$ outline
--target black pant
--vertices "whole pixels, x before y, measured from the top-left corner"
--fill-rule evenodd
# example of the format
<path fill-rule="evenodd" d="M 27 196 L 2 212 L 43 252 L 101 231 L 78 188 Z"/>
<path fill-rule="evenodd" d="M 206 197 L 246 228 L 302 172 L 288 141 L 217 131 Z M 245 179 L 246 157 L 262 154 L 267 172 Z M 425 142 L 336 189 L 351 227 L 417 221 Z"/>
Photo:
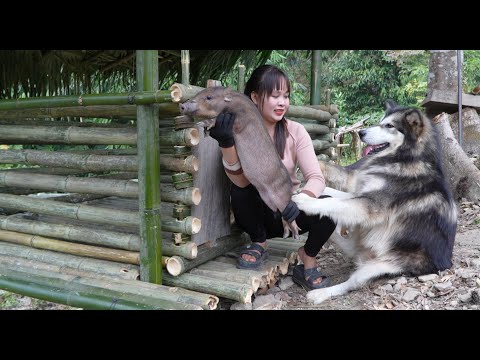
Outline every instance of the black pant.
<path fill-rule="evenodd" d="M 235 220 L 239 227 L 248 234 L 253 242 L 264 242 L 270 238 L 283 236 L 284 229 L 280 212 L 274 212 L 264 203 L 255 187 L 251 184 L 244 188 L 231 184 L 231 204 Z M 324 216 L 320 218 L 318 215 L 307 216 L 302 210 L 296 220 L 297 225 L 301 228 L 301 234 L 309 232 L 308 238 L 305 244 L 304 249 L 306 254 L 311 257 L 315 257 L 328 239 L 335 229 L 336 225 L 329 217 Z M 324 198 L 330 196 L 324 195 L 318 198 Z"/>

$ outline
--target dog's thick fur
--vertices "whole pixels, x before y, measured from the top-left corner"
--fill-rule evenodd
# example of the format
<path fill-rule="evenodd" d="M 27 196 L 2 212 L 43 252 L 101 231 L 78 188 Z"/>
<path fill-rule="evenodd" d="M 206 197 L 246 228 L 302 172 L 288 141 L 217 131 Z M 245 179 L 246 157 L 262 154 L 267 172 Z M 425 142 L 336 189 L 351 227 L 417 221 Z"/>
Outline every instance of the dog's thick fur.
<path fill-rule="evenodd" d="M 331 239 L 353 258 L 357 268 L 345 282 L 330 287 L 309 291 L 306 298 L 317 304 L 333 296 L 341 295 L 365 285 L 371 280 L 382 276 L 403 274 L 415 276 L 437 272 L 451 267 L 452 252 L 456 231 L 457 215 L 456 206 L 444 178 L 438 138 L 430 120 L 419 110 L 400 106 L 388 100 L 384 117 L 377 126 L 369 127 L 359 132 L 361 140 L 367 144 L 366 152 L 371 152 L 351 167 L 344 168 L 328 163 L 320 163 L 328 185 L 348 193 L 341 197 L 318 199 L 299 194 L 292 198 L 305 213 L 331 217 L 340 226 L 347 227 L 350 232 L 349 238 L 343 238 L 334 232 Z"/>

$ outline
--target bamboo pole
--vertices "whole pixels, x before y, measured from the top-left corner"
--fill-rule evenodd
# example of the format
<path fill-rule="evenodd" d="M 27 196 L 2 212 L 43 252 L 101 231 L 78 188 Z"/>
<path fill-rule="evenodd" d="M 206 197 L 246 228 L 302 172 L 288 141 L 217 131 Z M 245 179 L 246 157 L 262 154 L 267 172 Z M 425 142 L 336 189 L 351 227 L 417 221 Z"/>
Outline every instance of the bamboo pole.
<path fill-rule="evenodd" d="M 229 274 L 235 274 L 241 271 L 241 273 L 250 276 L 260 278 L 261 280 L 259 287 L 262 288 L 266 287 L 270 280 L 269 278 L 270 274 L 270 270 L 258 269 L 249 269 L 251 270 L 243 269 L 237 269 L 236 266 L 219 261 L 212 260 L 202 264 L 193 269 L 200 269 L 216 271 L 223 272 Z"/>
<path fill-rule="evenodd" d="M 321 82 L 320 77 L 322 64 L 321 59 L 321 50 L 313 50 L 312 54 L 311 73 L 311 86 L 310 103 L 315 105 L 319 105 L 321 101 Z"/>
<path fill-rule="evenodd" d="M 254 294 L 258 289 L 261 283 L 261 278 L 258 276 L 253 276 L 245 274 L 240 272 L 236 273 L 228 273 L 220 271 L 202 269 L 194 268 L 189 271 L 190 274 L 199 275 L 216 279 L 226 280 L 242 284 L 245 284 L 252 287 Z"/>
<path fill-rule="evenodd" d="M 190 274 L 183 274 L 179 276 L 174 276 L 164 273 L 163 276 L 164 283 L 167 285 L 181 287 L 192 290 L 209 293 L 218 296 L 238 301 L 242 303 L 250 303 L 253 293 L 253 288 L 249 285 L 244 285 L 229 281 L 218 279 L 214 279 L 198 275 Z"/>
<path fill-rule="evenodd" d="M 186 85 L 178 83 L 174 83 L 170 88 L 171 92 L 171 101 L 175 103 L 181 102 L 182 103 L 192 98 L 199 92 L 203 90 L 205 88 L 190 85 Z"/>
<path fill-rule="evenodd" d="M 55 224 L 34 220 L 30 220 L 22 218 L 2 216 L 0 214 L 0 228 L 4 230 L 13 231 L 48 237 L 64 239 L 71 241 L 83 243 L 139 252 L 140 246 L 140 239 L 138 235 L 100 229 L 94 229 L 82 226 L 72 225 Z M 165 255 L 179 255 L 175 253 Z"/>
<path fill-rule="evenodd" d="M 72 306 L 79 306 L 88 309 L 152 309 L 175 310 L 201 310 L 201 306 L 190 304 L 184 304 L 168 300 L 143 296 L 140 289 L 135 289 L 131 286 L 129 292 L 113 290 L 105 286 L 105 280 L 92 277 L 83 277 L 37 270 L 35 274 L 29 272 L 29 269 L 19 268 L 13 269 L 9 267 L 0 266 L 0 286 L 4 287 L 6 286 L 13 291 L 31 295 L 44 300 L 57 302 Z M 133 290 L 137 290 L 137 292 L 132 294 Z"/>
<path fill-rule="evenodd" d="M 330 128 L 327 126 L 319 124 L 308 124 L 304 123 L 303 125 L 307 131 L 308 133 L 316 135 L 327 134 L 331 133 L 330 132 Z"/>
<path fill-rule="evenodd" d="M 139 267 L 135 265 L 83 257 L 46 250 L 41 250 L 21 245 L 3 242 L 0 242 L 0 254 L 10 257 L 19 257 L 34 261 L 38 261 L 54 265 L 58 265 L 62 268 L 69 268 L 81 272 L 91 272 L 96 274 L 119 278 L 130 279 L 134 280 L 139 279 Z"/>
<path fill-rule="evenodd" d="M 127 93 L 90 94 L 62 96 L 53 96 L 26 98 L 20 98 L 13 100 L 0 100 L 0 111 L 6 110 L 23 109 L 43 108 L 48 107 L 52 108 L 57 107 L 74 107 L 96 105 L 147 105 L 157 103 L 169 102 L 173 100 L 169 90 L 158 90 L 148 91 L 143 92 Z"/>
<path fill-rule="evenodd" d="M 171 155 L 163 155 L 160 159 L 160 165 L 165 169 L 170 171 L 181 172 L 194 173 L 198 170 L 199 166 L 199 162 L 195 156 L 191 155 L 185 158 L 177 158 Z"/>
<path fill-rule="evenodd" d="M 137 127 L 130 123 L 126 123 L 114 122 L 114 120 L 109 123 L 102 122 L 82 121 L 78 121 L 75 119 L 71 121 L 67 120 L 45 119 L 36 120 L 22 118 L 20 119 L 6 119 L 0 118 L 0 125 L 10 126 L 15 125 L 25 126 L 32 127 L 40 126 L 47 127 L 68 127 L 73 126 L 83 128 L 108 128 L 112 129 L 121 128 L 131 128 L 135 129 Z"/>
<path fill-rule="evenodd" d="M 128 117 L 135 119 L 137 115 L 136 105 L 97 105 L 93 106 L 71 107 L 51 107 L 29 108 L 24 108 L 12 110 L 4 110 L 0 112 L 0 118 L 5 119 L 45 118 L 73 117 L 98 118 L 105 118 Z M 165 117 L 178 116 L 180 113 L 178 104 L 169 102 L 157 104 L 159 111 L 159 117 Z"/>
<path fill-rule="evenodd" d="M 40 236 L 9 231 L 4 230 L 0 230 L 0 240 L 8 242 L 41 249 L 45 249 L 60 252 L 81 256 L 137 265 L 140 265 L 140 256 L 138 252 L 129 251 L 82 244 L 73 243 Z"/>
<path fill-rule="evenodd" d="M 181 50 L 181 57 L 182 77 L 182 84 L 187 85 L 189 84 L 190 73 L 189 71 L 190 61 L 189 50 Z"/>
<path fill-rule="evenodd" d="M 181 233 L 189 235 L 195 234 L 199 232 L 201 228 L 201 220 L 192 216 L 188 216 L 182 220 L 178 220 L 174 218 L 170 218 L 164 217 L 162 220 L 162 230 L 168 232 Z"/>
<path fill-rule="evenodd" d="M 240 64 L 238 67 L 238 78 L 237 91 L 241 93 L 245 92 L 244 91 L 245 85 L 245 69 L 246 71 L 245 65 Z"/>
<path fill-rule="evenodd" d="M 199 142 L 199 134 L 198 129 L 190 127 L 184 129 L 165 131 L 161 131 L 159 141 L 162 146 L 168 145 L 187 146 L 191 147 L 197 145 Z"/>
<path fill-rule="evenodd" d="M 6 194 L 0 194 L 0 206 L 17 210 L 29 211 L 42 214 L 53 215 L 57 215 L 69 218 L 86 221 L 107 224 L 127 226 L 139 226 L 139 217 L 138 212 L 111 209 L 79 204 L 67 204 L 52 200 Z"/>
<path fill-rule="evenodd" d="M 237 233 L 233 233 L 230 235 L 225 236 L 216 240 L 216 244 L 214 245 L 207 243 L 203 244 L 198 247 L 198 252 L 196 258 L 192 260 L 188 260 L 183 258 L 180 258 L 182 262 L 182 273 L 187 271 L 197 266 L 213 259 L 227 252 L 236 247 L 237 247 L 249 241 L 244 237 Z"/>
<path fill-rule="evenodd" d="M 0 163 L 7 164 L 22 164 L 48 166 L 70 168 L 78 168 L 87 172 L 94 171 L 137 171 L 138 167 L 137 162 L 137 156 L 112 156 L 90 155 L 74 154 L 66 152 L 57 152 L 33 150 L 2 150 L 0 153 Z"/>
<path fill-rule="evenodd" d="M 162 268 L 159 263 L 162 258 L 162 240 L 161 231 L 162 223 L 160 213 L 161 202 L 159 185 L 161 163 L 159 149 L 159 131 L 158 108 L 151 105 L 137 106 L 138 156 L 139 210 L 140 220 L 139 224 L 141 241 L 140 256 L 140 270 L 141 280 L 158 284 L 162 284 Z M 158 50 L 136 50 L 136 77 L 138 89 L 144 91 L 153 91 L 158 92 Z"/>
<path fill-rule="evenodd" d="M 140 281 L 120 279 L 112 279 L 108 277 L 92 274 L 80 275 L 79 284 L 89 284 L 87 277 L 95 277 L 95 285 L 105 289 L 116 291 L 132 295 L 139 295 L 147 298 L 165 300 L 181 303 L 198 305 L 204 309 L 215 309 L 219 301 L 218 297 L 211 295 L 185 289 L 154 284 Z M 0 259 L 0 264 L 10 265 L 15 264 L 15 268 L 19 267 L 29 273 L 32 268 L 44 271 L 58 272 L 62 268 L 54 266 L 49 266 L 40 262 L 25 262 L 20 258 L 6 258 L 6 260 Z"/>
<path fill-rule="evenodd" d="M 186 205 L 199 205 L 201 198 L 201 194 L 199 188 L 191 187 L 177 190 L 175 187 L 169 184 L 160 184 L 161 193 L 161 197 L 162 201 L 171 202 L 180 202 Z"/>
<path fill-rule="evenodd" d="M 5 144 L 71 144 L 94 145 L 100 144 L 111 145 L 135 145 L 137 142 L 137 132 L 135 128 L 107 128 L 95 127 L 95 128 L 71 126 L 40 126 L 0 125 L 0 143 Z"/>
<path fill-rule="evenodd" d="M 313 119 L 321 121 L 328 121 L 332 118 L 332 114 L 322 110 L 316 109 L 311 108 L 306 106 L 300 106 L 290 105 L 289 109 L 286 115 L 288 119 L 289 116 L 301 118 Z"/>
<path fill-rule="evenodd" d="M 315 151 L 318 151 L 326 149 L 330 147 L 336 147 L 338 143 L 336 141 L 328 142 L 330 141 L 320 140 L 312 140 L 313 146 Z"/>

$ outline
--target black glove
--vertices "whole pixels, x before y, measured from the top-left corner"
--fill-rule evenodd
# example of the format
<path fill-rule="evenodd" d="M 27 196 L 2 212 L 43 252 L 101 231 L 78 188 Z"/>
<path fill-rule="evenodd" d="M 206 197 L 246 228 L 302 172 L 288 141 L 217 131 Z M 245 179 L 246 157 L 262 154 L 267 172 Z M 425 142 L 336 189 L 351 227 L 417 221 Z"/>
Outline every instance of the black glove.
<path fill-rule="evenodd" d="M 233 126 L 235 118 L 235 114 L 229 113 L 222 113 L 217 116 L 215 126 L 210 129 L 210 136 L 219 142 L 219 147 L 228 148 L 234 145 Z"/>
<path fill-rule="evenodd" d="M 290 223 L 295 220 L 300 213 L 300 209 L 299 211 L 297 204 L 293 201 L 291 199 L 285 208 L 282 213 L 282 218 L 285 220 L 289 223 Z"/>

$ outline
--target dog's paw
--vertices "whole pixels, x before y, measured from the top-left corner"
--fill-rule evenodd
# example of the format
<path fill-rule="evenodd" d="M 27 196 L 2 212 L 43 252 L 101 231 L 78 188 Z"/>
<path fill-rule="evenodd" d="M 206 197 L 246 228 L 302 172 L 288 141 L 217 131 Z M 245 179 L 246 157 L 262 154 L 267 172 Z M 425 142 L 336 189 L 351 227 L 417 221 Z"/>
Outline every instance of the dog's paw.
<path fill-rule="evenodd" d="M 309 196 L 304 193 L 299 193 L 301 194 L 293 195 L 292 197 L 292 201 L 294 201 L 297 205 L 299 209 L 303 211 L 308 215 L 312 215 L 319 214 L 320 212 L 319 206 L 320 204 L 318 199 Z"/>
<path fill-rule="evenodd" d="M 329 293 L 328 288 L 324 288 L 322 289 L 318 289 L 309 291 L 306 296 L 308 300 L 314 303 L 315 304 L 319 304 L 328 299 L 331 298 L 330 291 Z"/>
<path fill-rule="evenodd" d="M 313 198 L 309 196 L 304 193 L 299 193 L 294 195 L 293 195 L 291 199 L 299 206 L 309 201 L 315 198 Z"/>

